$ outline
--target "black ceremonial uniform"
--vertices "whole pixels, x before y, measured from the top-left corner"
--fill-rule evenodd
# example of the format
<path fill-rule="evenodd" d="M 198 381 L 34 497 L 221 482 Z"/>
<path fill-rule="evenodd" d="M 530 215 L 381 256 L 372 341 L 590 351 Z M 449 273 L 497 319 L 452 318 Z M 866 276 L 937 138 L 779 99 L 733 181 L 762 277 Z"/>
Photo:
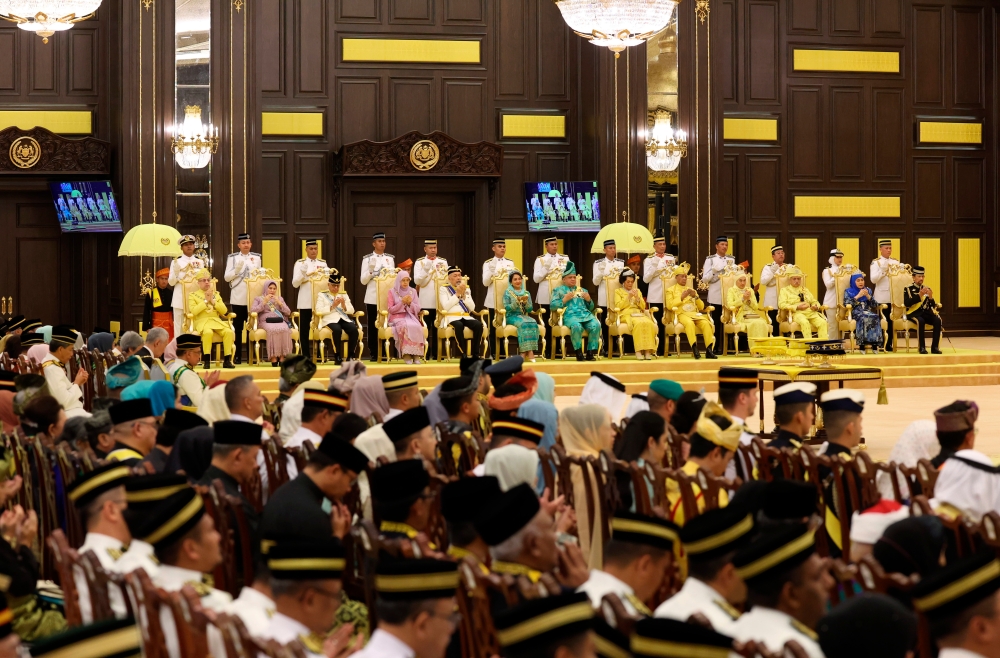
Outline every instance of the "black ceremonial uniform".
<path fill-rule="evenodd" d="M 769 442 L 767 446 L 778 449 L 781 448 L 786 448 L 798 450 L 802 447 L 803 439 L 795 434 L 779 428 L 776 438 Z"/>
<path fill-rule="evenodd" d="M 300 473 L 297 477 L 281 487 L 271 496 L 264 509 L 260 525 L 260 536 L 266 540 L 307 541 L 329 539 L 333 533 L 330 515 L 323 510 L 324 494 L 305 473 Z"/>
<path fill-rule="evenodd" d="M 221 481 L 227 495 L 238 498 L 241 502 L 244 513 L 249 527 L 251 544 L 251 551 L 254 556 L 258 555 L 260 544 L 260 536 L 259 532 L 260 522 L 259 515 L 240 490 L 238 481 L 229 474 L 212 464 L 205 472 L 197 484 L 210 487 L 213 481 L 217 479 Z M 243 555 L 241 551 L 237 549 L 237 556 Z"/>
<path fill-rule="evenodd" d="M 840 525 L 844 522 L 837 508 L 832 471 L 821 464 L 818 471 L 823 484 L 824 505 L 826 512 L 824 527 L 830 541 L 829 545 L 830 557 L 837 557 L 849 553 L 849 547 L 841 547 Z M 851 460 L 852 454 L 850 449 L 835 443 L 830 442 L 826 444 L 825 450 L 822 455 L 832 459 Z M 854 511 L 852 507 L 849 493 L 844 492 L 846 520 L 850 520 Z"/>
<path fill-rule="evenodd" d="M 917 324 L 919 345 L 921 353 L 926 353 L 925 340 L 925 326 L 930 325 L 932 329 L 932 344 L 931 349 L 933 353 L 938 353 L 942 327 L 941 319 L 935 310 L 935 303 L 933 298 L 920 295 L 921 287 L 914 284 L 904 289 L 904 305 L 907 310 L 906 314 L 909 319 Z"/>

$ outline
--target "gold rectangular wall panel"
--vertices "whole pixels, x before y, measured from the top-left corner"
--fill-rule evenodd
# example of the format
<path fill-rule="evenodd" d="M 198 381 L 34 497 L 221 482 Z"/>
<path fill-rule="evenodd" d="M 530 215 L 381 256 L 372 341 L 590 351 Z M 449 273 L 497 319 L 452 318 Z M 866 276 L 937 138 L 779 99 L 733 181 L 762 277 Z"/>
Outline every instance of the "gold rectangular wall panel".
<path fill-rule="evenodd" d="M 523 273 L 523 239 L 506 238 L 506 245 L 507 248 L 505 257 L 514 262 L 514 267 Z M 527 276 L 531 276 L 530 272 Z"/>
<path fill-rule="evenodd" d="M 900 60 L 898 52 L 885 51 L 861 51 L 806 49 L 795 49 L 793 55 L 793 69 L 797 71 L 861 72 L 866 73 L 898 73 L 900 69 Z"/>
<path fill-rule="evenodd" d="M 925 280 L 924 285 L 928 286 L 933 292 L 936 300 L 941 303 L 940 275 L 941 271 L 941 238 L 918 238 L 918 261 L 912 264 L 920 265 L 925 268 Z"/>
<path fill-rule="evenodd" d="M 980 238 L 959 238 L 957 242 L 958 296 L 958 308 L 975 308 L 981 306 L 980 289 L 981 269 Z"/>
<path fill-rule="evenodd" d="M 392 39 L 347 38 L 343 40 L 343 62 L 388 62 L 478 64 L 481 60 L 479 40 L 431 39 Z"/>
<path fill-rule="evenodd" d="M 982 124 L 965 122 L 934 122 L 920 121 L 919 126 L 919 142 L 924 143 L 980 144 L 982 144 Z"/>
<path fill-rule="evenodd" d="M 815 238 L 796 238 L 794 242 L 794 250 L 795 265 L 799 267 L 805 275 L 805 285 L 815 296 L 820 297 L 819 291 L 818 258 L 818 240 Z"/>
<path fill-rule="evenodd" d="M 261 244 L 262 267 L 268 269 L 272 269 L 277 276 L 281 277 L 281 241 L 274 239 L 264 239 Z"/>
<path fill-rule="evenodd" d="M 262 112 L 261 135 L 300 136 L 324 136 L 324 114 L 320 112 Z"/>
<path fill-rule="evenodd" d="M 724 141 L 778 141 L 778 123 L 777 119 L 724 118 Z"/>
<path fill-rule="evenodd" d="M 317 259 L 323 259 L 323 254 L 322 250 L 323 248 L 323 240 L 318 239 L 317 243 L 318 248 Z M 307 258 L 306 247 L 306 240 L 302 239 L 301 241 L 301 258 Z"/>
<path fill-rule="evenodd" d="M 752 248 L 751 271 L 753 274 L 753 283 L 759 283 L 759 277 L 763 267 L 771 263 L 772 259 L 770 250 L 776 244 L 776 240 L 772 238 L 752 238 Z"/>
<path fill-rule="evenodd" d="M 861 267 L 860 258 L 860 239 L 856 238 L 837 238 L 836 245 L 839 250 L 844 253 L 843 263 L 847 264 L 851 264 L 857 267 Z"/>
<path fill-rule="evenodd" d="M 795 196 L 795 217 L 830 217 L 863 218 L 900 217 L 900 196 Z"/>
<path fill-rule="evenodd" d="M 528 137 L 541 138 L 566 138 L 566 117 L 562 115 L 533 115 L 503 114 L 502 119 L 502 138 L 524 138 Z"/>
<path fill-rule="evenodd" d="M 36 126 L 45 128 L 56 134 L 67 135 L 88 135 L 92 133 L 92 113 L 88 111 L 12 111 L 0 111 L 0 130 L 15 126 L 23 130 L 28 130 Z"/>

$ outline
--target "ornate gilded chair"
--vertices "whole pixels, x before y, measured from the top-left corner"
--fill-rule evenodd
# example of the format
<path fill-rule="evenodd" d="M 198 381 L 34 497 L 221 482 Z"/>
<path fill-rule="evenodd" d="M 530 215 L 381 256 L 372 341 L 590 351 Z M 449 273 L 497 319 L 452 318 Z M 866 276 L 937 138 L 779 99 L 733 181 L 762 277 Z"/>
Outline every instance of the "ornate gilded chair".
<path fill-rule="evenodd" d="M 801 332 L 800 325 L 792 320 L 792 313 L 788 310 L 779 308 L 777 316 L 779 324 L 779 333 L 783 336 L 794 337 L 796 332 Z M 780 267 L 776 273 L 775 278 L 778 298 L 780 301 L 780 296 L 782 289 L 788 285 L 790 278 L 787 273 L 788 269 L 795 266 L 791 264 L 785 264 Z M 806 286 L 807 277 L 803 272 L 802 279 L 802 287 Z M 826 307 L 820 304 L 819 311 L 825 311 Z"/>
<path fill-rule="evenodd" d="M 907 309 L 905 305 L 905 289 L 914 283 L 910 264 L 905 264 L 891 267 L 889 272 L 891 309 L 890 317 L 892 321 L 892 329 L 897 339 L 901 331 L 905 337 L 906 352 L 910 353 L 910 330 L 918 331 L 918 324 L 907 317 Z M 882 330 L 886 331 L 886 323 L 883 315 Z M 941 307 L 940 304 L 936 304 L 936 309 Z M 898 341 L 894 341 L 894 345 L 898 346 Z"/>
<path fill-rule="evenodd" d="M 493 288 L 496 311 L 493 325 L 496 333 L 496 340 L 494 360 L 500 360 L 500 346 L 503 345 L 505 358 L 509 358 L 509 338 L 517 339 L 518 333 L 517 327 L 506 324 L 506 311 L 503 305 L 503 298 L 509 284 L 509 278 L 510 272 L 501 270 L 496 273 L 491 282 Z M 544 358 L 546 341 L 543 317 L 546 309 L 540 308 L 529 313 L 535 317 L 538 324 L 540 347 L 539 355 Z M 528 277 L 523 277 L 526 282 Z"/>
<path fill-rule="evenodd" d="M 605 321 L 608 327 L 609 342 L 608 351 L 609 358 L 613 357 L 614 338 L 617 338 L 619 359 L 624 358 L 624 336 L 631 336 L 631 330 L 624 318 L 617 310 L 614 304 L 616 291 L 622 287 L 618 273 L 603 278 L 607 293 L 608 307 L 608 316 Z M 660 309 L 656 307 L 650 307 L 647 303 L 647 308 L 643 313 L 655 324 L 655 319 L 652 314 Z M 653 352 L 654 358 L 658 349 L 659 339 L 657 330 L 656 347 Z M 638 282 L 639 275 L 636 276 Z"/>
<path fill-rule="evenodd" d="M 552 330 L 551 358 L 555 360 L 557 338 L 560 346 L 561 358 L 566 359 L 566 354 L 565 350 L 566 342 L 566 338 L 571 336 L 571 329 L 565 326 L 563 320 L 565 308 L 559 309 L 551 309 L 551 314 L 549 320 L 549 324 Z M 600 353 L 603 346 L 603 337 L 599 336 L 599 344 L 597 352 L 597 358 L 600 358 Z M 600 322 L 600 316 L 603 312 L 601 308 L 595 308 L 594 313 L 595 318 Z M 589 332 L 585 330 L 581 333 L 585 343 L 589 336 Z M 578 280 L 577 292 L 578 294 L 584 289 L 579 284 L 579 275 Z M 555 287 L 551 287 L 550 291 L 555 289 Z"/>
<path fill-rule="evenodd" d="M 266 341 L 266 333 L 261 323 L 258 322 L 258 313 L 250 313 L 245 327 L 250 357 L 250 365 L 259 364 L 261 359 L 260 352 L 260 341 Z M 272 269 L 257 269 L 244 279 L 244 284 L 247 288 L 248 307 L 252 307 L 254 299 L 264 294 L 264 284 L 270 280 L 276 281 L 279 287 L 278 292 L 280 296 L 280 287 L 282 280 L 276 276 Z M 300 353 L 300 333 L 297 321 L 299 317 L 298 311 L 293 311 L 291 317 L 293 325 L 290 330 L 295 353 Z"/>
<path fill-rule="evenodd" d="M 332 331 L 328 326 L 319 326 L 320 318 L 314 311 L 309 329 L 311 342 L 318 344 L 321 363 L 326 363 L 325 346 L 326 340 L 330 340 L 332 348 L 339 351 L 344 359 L 351 357 L 347 354 L 349 339 L 345 332 L 341 334 L 341 346 L 334 345 Z M 312 300 L 312 308 L 316 309 L 318 296 L 323 292 L 328 290 L 328 281 L 331 273 L 337 273 L 337 269 L 329 268 L 319 268 L 309 278 Z M 364 315 L 364 311 L 356 311 L 349 316 L 354 319 L 359 335 L 357 359 L 364 352 L 364 328 L 359 318 Z M 347 278 L 342 276 L 340 291 L 346 291 L 347 283 Z M 317 353 L 314 348 L 313 354 Z"/>
<path fill-rule="evenodd" d="M 683 333 L 683 326 L 676 321 L 676 315 L 672 309 L 666 307 L 665 302 L 663 312 L 661 319 L 661 323 L 664 327 L 664 339 L 666 343 L 664 352 L 665 356 L 670 356 L 670 351 L 669 347 L 671 335 L 675 341 L 675 349 L 678 356 L 680 356 L 680 337 Z M 673 267 L 667 267 L 661 271 L 658 277 L 660 280 L 665 300 L 666 291 L 671 287 L 676 284 L 676 278 Z M 683 263 L 678 266 L 683 267 L 690 268 L 689 264 Z M 688 287 L 691 287 L 690 282 Z"/>
<path fill-rule="evenodd" d="M 395 283 L 395 279 L 400 269 L 396 268 L 385 268 L 375 279 L 377 286 L 377 310 L 376 327 L 378 334 L 376 338 L 376 344 L 377 362 L 382 363 L 384 354 L 386 362 L 391 362 L 393 358 L 391 348 L 390 341 L 394 341 L 394 334 L 388 318 L 388 296 Z M 424 353 L 426 356 L 428 331 L 425 320 L 427 313 L 422 310 L 420 316 L 425 342 Z"/>
<path fill-rule="evenodd" d="M 441 362 L 443 353 L 446 360 L 451 361 L 451 344 L 450 339 L 458 340 L 455 330 L 449 325 L 441 326 L 441 322 L 444 317 L 444 311 L 440 294 L 440 287 L 450 284 L 447 273 L 439 270 L 435 275 L 433 281 L 437 313 L 435 321 L 438 325 L 437 334 L 437 360 Z M 484 359 L 488 351 L 488 339 L 489 331 L 487 323 L 488 310 L 483 309 L 470 312 L 470 317 L 478 316 L 483 327 L 481 343 L 477 352 L 480 357 Z M 465 327 L 463 331 L 463 338 L 466 342 L 466 354 L 472 354 L 471 341 L 473 337 L 472 331 Z M 469 276 L 463 276 L 463 281 L 468 285 Z"/>
<path fill-rule="evenodd" d="M 192 270 L 184 271 L 179 280 L 183 285 L 183 309 L 185 320 L 185 332 L 196 335 L 202 335 L 194 327 L 194 318 L 189 307 L 189 294 L 199 289 L 195 276 L 198 270 Z M 223 360 L 222 355 L 223 341 L 221 335 L 215 334 L 213 338 L 213 362 L 221 366 Z M 237 316 L 230 310 L 223 318 L 234 331 L 232 320 Z M 211 288 L 218 297 L 217 284 L 217 279 L 213 277 Z"/>
<path fill-rule="evenodd" d="M 735 286 L 738 278 L 744 274 L 747 278 L 747 287 L 752 289 L 752 273 L 746 271 L 738 265 L 734 265 L 725 269 L 721 277 L 721 281 L 723 305 L 721 320 L 724 326 L 724 336 L 734 335 L 737 355 L 739 354 L 739 342 L 740 326 L 736 319 L 738 307 L 729 307 L 728 302 L 728 294 L 730 289 Z M 767 322 L 769 337 L 773 330 L 772 326 L 767 317 L 767 312 L 772 309 L 759 303 L 758 311 Z M 723 356 L 728 355 L 728 337 L 723 344 Z"/>

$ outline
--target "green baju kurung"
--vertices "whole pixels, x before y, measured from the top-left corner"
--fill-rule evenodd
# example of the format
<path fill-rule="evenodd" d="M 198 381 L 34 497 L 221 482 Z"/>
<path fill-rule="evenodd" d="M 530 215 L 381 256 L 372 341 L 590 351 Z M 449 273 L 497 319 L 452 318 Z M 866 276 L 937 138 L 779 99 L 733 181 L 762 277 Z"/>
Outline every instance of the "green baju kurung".
<path fill-rule="evenodd" d="M 585 329 L 588 333 L 586 350 L 591 351 L 599 350 L 601 329 L 600 324 L 593 313 L 595 306 L 593 300 L 587 301 L 580 297 L 575 297 L 564 303 L 562 297 L 577 290 L 565 285 L 561 285 L 552 292 L 551 303 L 551 308 L 555 310 L 566 307 L 563 317 L 563 324 L 570 329 L 572 343 L 574 350 L 580 350 L 582 346 L 582 334 Z"/>
<path fill-rule="evenodd" d="M 537 350 L 539 333 L 537 321 L 528 314 L 533 308 L 532 300 L 529 292 L 524 290 L 517 292 L 510 285 L 503 294 L 503 305 L 506 312 L 506 324 L 516 327 L 518 332 L 518 347 L 520 353 Z"/>

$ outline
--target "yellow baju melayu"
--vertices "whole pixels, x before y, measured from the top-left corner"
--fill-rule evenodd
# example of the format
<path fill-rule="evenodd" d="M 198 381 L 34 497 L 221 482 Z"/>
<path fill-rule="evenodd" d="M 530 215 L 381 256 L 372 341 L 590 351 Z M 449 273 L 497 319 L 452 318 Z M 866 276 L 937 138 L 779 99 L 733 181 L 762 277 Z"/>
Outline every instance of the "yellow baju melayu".
<path fill-rule="evenodd" d="M 760 314 L 756 293 L 749 287 L 742 289 L 735 286 L 729 287 L 726 305 L 733 315 L 733 322 L 739 325 L 740 331 L 744 333 L 750 338 L 767 338 L 769 324 Z M 742 298 L 744 294 L 748 289 L 750 294 L 747 299 Z M 752 317 L 755 313 L 758 317 Z"/>
<path fill-rule="evenodd" d="M 235 339 L 234 330 L 224 318 L 227 313 L 227 309 L 219 294 L 215 293 L 214 306 L 210 307 L 207 303 L 205 292 L 199 289 L 189 294 L 188 308 L 193 317 L 194 330 L 201 335 L 203 354 L 210 355 L 214 337 L 217 333 L 222 338 L 225 356 L 232 356 Z"/>
<path fill-rule="evenodd" d="M 701 332 L 706 348 L 712 347 L 715 341 L 714 334 L 714 328 L 709 317 L 703 313 L 706 304 L 696 295 L 682 299 L 683 292 L 691 289 L 676 283 L 664 293 L 664 307 L 670 309 L 675 309 L 677 322 L 683 326 L 690 345 L 695 346 L 697 339 L 697 331 Z"/>
<path fill-rule="evenodd" d="M 630 291 L 620 288 L 616 289 L 614 302 L 619 322 L 625 322 L 628 326 L 633 338 L 634 347 L 636 352 L 645 351 L 651 351 L 656 349 L 657 327 L 650 317 L 646 314 L 647 304 L 638 288 L 633 287 L 634 296 L 630 295 Z"/>
<path fill-rule="evenodd" d="M 804 286 L 793 287 L 789 285 L 782 288 L 779 297 L 779 309 L 788 311 L 792 321 L 798 324 L 804 338 L 809 339 L 813 337 L 814 329 L 819 339 L 824 340 L 828 339 L 828 327 L 825 315 L 818 309 L 819 305 L 814 295 Z M 803 303 L 811 304 L 809 308 L 799 310 L 798 306 Z"/>

